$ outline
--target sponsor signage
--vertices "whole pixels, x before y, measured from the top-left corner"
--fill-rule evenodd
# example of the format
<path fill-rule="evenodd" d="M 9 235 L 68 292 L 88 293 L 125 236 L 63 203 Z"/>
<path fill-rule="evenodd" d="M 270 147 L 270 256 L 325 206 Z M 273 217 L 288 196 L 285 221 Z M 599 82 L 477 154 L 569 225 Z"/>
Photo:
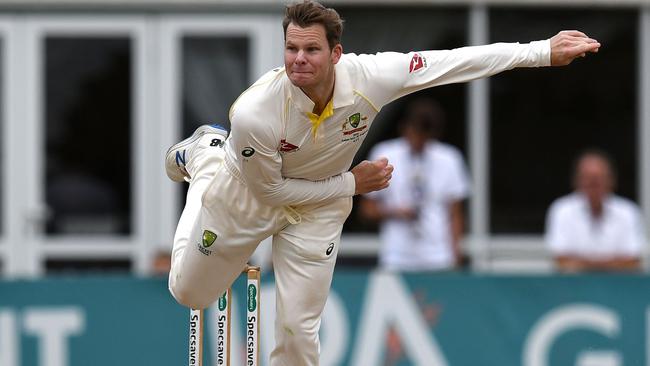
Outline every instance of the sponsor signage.
<path fill-rule="evenodd" d="M 337 270 L 321 324 L 321 365 L 382 365 L 390 358 L 397 365 L 520 365 L 524 366 L 589 365 L 621 366 L 650 364 L 650 346 L 646 336 L 650 333 L 650 282 L 647 276 L 622 275 L 560 276 L 487 276 L 452 274 L 396 274 Z M 248 339 L 259 334 L 261 363 L 265 366 L 274 343 L 274 286 L 269 274 L 262 285 L 247 286 L 243 277 L 233 287 L 247 291 L 234 291 L 230 300 L 223 297 L 205 312 L 205 330 L 188 320 L 186 309 L 176 303 L 167 292 L 167 278 L 141 279 L 121 277 L 48 279 L 32 281 L 0 281 L 0 366 L 40 365 L 45 366 L 183 365 L 188 362 L 187 334 L 202 332 L 206 335 L 203 352 L 205 364 L 211 364 L 225 351 L 222 312 L 229 307 L 232 312 L 232 365 L 248 364 Z M 257 308 L 261 309 L 260 328 L 247 329 L 251 313 L 256 315 Z M 195 349 L 189 358 L 190 365 L 201 350 Z"/>

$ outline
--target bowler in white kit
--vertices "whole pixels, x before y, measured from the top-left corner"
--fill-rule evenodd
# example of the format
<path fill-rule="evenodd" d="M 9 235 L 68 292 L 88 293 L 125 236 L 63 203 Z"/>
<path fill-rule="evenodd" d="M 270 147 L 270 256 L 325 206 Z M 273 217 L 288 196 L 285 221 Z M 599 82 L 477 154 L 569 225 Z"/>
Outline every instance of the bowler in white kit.
<path fill-rule="evenodd" d="M 186 205 L 175 233 L 169 284 L 171 293 L 179 303 L 197 309 L 208 307 L 226 290 L 238 275 L 261 240 L 273 235 L 272 256 L 276 287 L 275 347 L 270 356 L 270 365 L 319 365 L 319 329 L 322 312 L 329 292 L 343 224 L 351 210 L 353 196 L 383 189 L 388 186 L 393 168 L 386 159 L 365 161 L 350 169 L 352 161 L 382 107 L 395 99 L 425 88 L 482 78 L 517 67 L 537 67 L 569 64 L 573 59 L 599 50 L 600 44 L 579 31 L 563 31 L 550 39 L 526 44 L 504 43 L 450 50 L 403 53 L 386 52 L 373 55 L 344 54 L 341 44 L 342 21 L 336 12 L 313 1 L 304 1 L 287 7 L 283 23 L 285 39 L 284 67 L 267 72 L 237 99 L 230 111 L 231 133 L 218 126 L 201 126 L 192 136 L 169 149 L 166 159 L 166 169 L 171 180 L 190 182 Z"/>

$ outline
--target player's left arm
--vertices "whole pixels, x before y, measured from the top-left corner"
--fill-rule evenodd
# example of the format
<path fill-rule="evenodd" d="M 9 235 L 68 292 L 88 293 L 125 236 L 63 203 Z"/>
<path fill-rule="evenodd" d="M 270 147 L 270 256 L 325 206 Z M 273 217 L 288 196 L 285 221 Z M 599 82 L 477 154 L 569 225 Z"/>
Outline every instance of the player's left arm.
<path fill-rule="evenodd" d="M 588 37 L 584 33 L 577 31 L 563 31 L 549 39 L 522 44 L 518 43 L 498 43 L 481 46 L 467 47 L 444 51 L 422 51 L 423 57 L 428 58 L 429 66 L 419 75 L 416 70 L 413 76 L 405 78 L 405 91 L 410 92 L 419 89 L 445 84 L 465 82 L 494 75 L 498 73 L 520 67 L 538 67 L 567 65 L 577 58 L 585 56 L 588 52 L 598 52 L 600 45 L 596 40 Z"/>
<path fill-rule="evenodd" d="M 390 52 L 359 56 L 358 63 L 361 73 L 365 77 L 367 93 L 376 104 L 383 105 L 405 95 L 427 88 L 454 83 L 460 83 L 491 76 L 504 71 L 519 67 L 538 67 L 567 65 L 577 58 L 586 56 L 586 54 L 598 52 L 601 43 L 579 31 L 561 31 L 550 39 L 523 44 L 517 43 L 496 43 L 488 45 L 465 47 L 449 50 L 437 50 L 412 52 L 407 54 Z"/>

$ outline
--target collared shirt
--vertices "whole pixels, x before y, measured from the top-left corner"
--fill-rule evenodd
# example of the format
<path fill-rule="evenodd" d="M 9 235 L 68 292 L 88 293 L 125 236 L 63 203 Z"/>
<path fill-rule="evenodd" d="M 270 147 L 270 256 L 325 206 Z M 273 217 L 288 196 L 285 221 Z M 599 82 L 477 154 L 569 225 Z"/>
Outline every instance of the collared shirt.
<path fill-rule="evenodd" d="M 314 104 L 301 90 L 290 82 L 283 67 L 273 70 L 264 75 L 237 99 L 230 110 L 231 134 L 227 141 L 225 167 L 236 177 L 240 178 L 259 200 L 271 206 L 301 205 L 319 203 L 332 199 L 354 196 L 355 178 L 349 171 L 352 161 L 380 109 L 389 102 L 413 92 L 434 86 L 467 81 L 488 76 L 517 67 L 550 66 L 550 41 L 546 40 L 527 44 L 503 43 L 450 50 L 412 52 L 407 54 L 390 52 L 371 55 L 344 54 L 335 68 L 335 84 L 333 96 L 333 114 L 319 125 L 315 135 L 308 113 L 313 112 Z"/>
<path fill-rule="evenodd" d="M 641 212 L 637 205 L 626 199 L 612 194 L 604 200 L 602 216 L 596 218 L 592 215 L 589 203 L 585 196 L 580 193 L 573 193 L 555 200 L 549 209 L 547 217 L 546 240 L 551 252 L 556 256 L 566 255 L 577 256 L 592 259 L 607 259 L 617 257 L 639 257 L 646 242 Z"/>
<path fill-rule="evenodd" d="M 455 147 L 441 142 L 428 142 L 421 155 L 414 155 L 406 139 L 400 138 L 380 143 L 373 148 L 370 157 L 375 159 L 385 155 L 395 166 L 390 186 L 383 190 L 371 193 L 367 197 L 377 200 L 383 209 L 392 210 L 409 207 L 419 213 L 416 220 L 386 219 L 380 226 L 380 234 L 382 245 L 379 255 L 380 265 L 386 269 L 403 271 L 434 270 L 453 268 L 455 261 L 452 239 L 450 209 L 450 205 L 467 197 L 469 193 L 469 179 L 462 156 Z"/>

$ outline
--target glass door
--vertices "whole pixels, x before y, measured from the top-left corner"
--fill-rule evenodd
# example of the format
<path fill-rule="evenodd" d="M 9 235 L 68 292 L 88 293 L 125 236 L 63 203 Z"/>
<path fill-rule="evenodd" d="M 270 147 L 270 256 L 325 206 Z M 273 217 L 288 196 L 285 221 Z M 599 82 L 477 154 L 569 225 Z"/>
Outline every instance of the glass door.
<path fill-rule="evenodd" d="M 147 237 L 144 223 L 147 209 L 146 186 L 151 185 L 147 180 L 145 164 L 148 146 L 146 136 L 146 102 L 147 90 L 145 39 L 147 30 L 143 19 L 132 17 L 75 16 L 59 17 L 28 17 L 25 33 L 25 68 L 32 77 L 27 80 L 27 118 L 24 126 L 26 139 L 22 148 L 27 156 L 28 177 L 26 185 L 29 215 L 27 228 L 31 252 L 23 270 L 30 274 L 55 273 L 71 270 L 136 271 L 145 269 Z"/>
<path fill-rule="evenodd" d="M 160 97 L 161 114 L 160 121 L 164 144 L 161 150 L 188 136 L 200 125 L 217 123 L 229 128 L 228 112 L 232 103 L 248 86 L 264 73 L 282 64 L 283 46 L 283 36 L 280 17 L 264 15 L 234 16 L 188 16 L 166 16 L 161 22 L 161 61 L 160 78 L 162 85 Z M 183 205 L 186 186 L 170 182 L 163 174 L 163 197 L 169 197 L 163 203 L 165 217 L 160 217 L 168 237 L 172 237 Z"/>

